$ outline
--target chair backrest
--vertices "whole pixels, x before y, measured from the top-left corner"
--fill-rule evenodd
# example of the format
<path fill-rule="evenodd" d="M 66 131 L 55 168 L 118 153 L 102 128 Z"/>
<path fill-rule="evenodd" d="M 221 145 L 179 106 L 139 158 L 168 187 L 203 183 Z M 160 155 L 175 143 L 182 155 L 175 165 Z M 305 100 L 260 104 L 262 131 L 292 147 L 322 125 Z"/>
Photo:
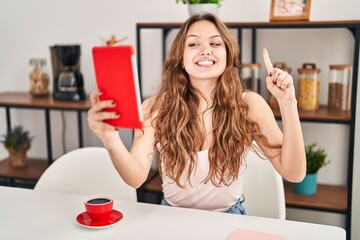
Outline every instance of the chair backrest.
<path fill-rule="evenodd" d="M 131 187 L 125 183 L 118 173 L 113 165 L 109 155 L 106 149 L 101 147 L 84 147 L 69 152 L 61 156 L 50 165 L 42 175 L 36 184 L 34 190 L 59 192 L 85 195 L 106 194 L 113 196 L 115 199 L 133 201 L 137 201 L 136 189 Z"/>
<path fill-rule="evenodd" d="M 243 204 L 246 210 L 247 215 L 285 219 L 286 212 L 284 186 L 282 178 L 275 170 L 269 160 L 260 158 L 254 151 L 250 151 L 246 159 L 247 163 L 247 166 L 244 173 L 244 193 L 245 201 Z"/>

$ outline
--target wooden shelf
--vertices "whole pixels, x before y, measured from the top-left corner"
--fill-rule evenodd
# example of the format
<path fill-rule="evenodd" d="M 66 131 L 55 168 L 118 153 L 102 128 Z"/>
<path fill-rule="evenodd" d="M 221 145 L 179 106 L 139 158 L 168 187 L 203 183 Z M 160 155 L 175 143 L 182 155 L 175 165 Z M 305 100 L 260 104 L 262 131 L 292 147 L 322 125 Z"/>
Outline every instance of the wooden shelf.
<path fill-rule="evenodd" d="M 50 165 L 54 158 L 53 159 L 51 124 L 51 110 L 70 111 L 75 111 L 77 114 L 78 138 L 80 148 L 84 146 L 83 141 L 83 127 L 82 114 L 84 111 L 88 111 L 91 107 L 91 105 L 89 97 L 86 97 L 86 99 L 78 101 L 66 100 L 60 100 L 56 99 L 50 94 L 45 97 L 36 97 L 32 96 L 29 92 L 0 92 L 0 107 L 5 108 L 5 112 L 6 126 L 8 131 L 12 128 L 11 115 L 11 109 L 30 109 L 41 110 L 44 114 L 45 122 L 45 126 L 47 154 L 47 164 Z M 7 175 L 6 172 L 2 174 Z"/>
<path fill-rule="evenodd" d="M 294 188 L 293 184 L 288 182 L 284 182 L 285 194 L 286 203 L 287 207 L 294 207 L 307 209 L 324 210 L 332 212 L 342 213 L 346 213 L 347 209 L 347 187 L 345 186 L 318 184 L 317 189 L 317 193 L 313 195 L 304 195 L 296 194 L 293 189 Z"/>
<path fill-rule="evenodd" d="M 43 173 L 47 168 L 48 166 L 48 162 L 44 159 L 29 159 L 28 164 L 28 166 L 24 168 L 13 168 L 10 164 L 8 159 L 7 159 L 0 161 L 0 178 L 20 179 L 29 180 L 38 180 Z"/>
<path fill-rule="evenodd" d="M 162 180 L 158 172 L 156 171 L 154 171 L 153 177 L 146 182 L 145 183 L 143 186 L 143 189 L 147 191 L 156 192 L 157 192 L 161 193 L 163 189 L 162 188 Z"/>
<path fill-rule="evenodd" d="M 299 114 L 301 122 L 302 121 L 323 122 L 327 122 L 340 123 L 349 124 L 351 121 L 351 112 L 349 111 L 329 111 L 326 106 L 321 106 L 320 105 L 319 110 L 313 111 L 305 111 L 299 110 Z M 281 120 L 280 110 L 272 108 L 273 112 L 276 118 L 276 119 Z"/>
<path fill-rule="evenodd" d="M 87 111 L 92 106 L 88 97 L 84 100 L 80 101 L 71 101 L 59 100 L 55 99 L 50 95 L 46 97 L 34 97 L 27 92 L 2 92 L 0 95 L 0 106 L 11 107 L 35 108 L 46 109 L 74 110 L 80 110 Z"/>

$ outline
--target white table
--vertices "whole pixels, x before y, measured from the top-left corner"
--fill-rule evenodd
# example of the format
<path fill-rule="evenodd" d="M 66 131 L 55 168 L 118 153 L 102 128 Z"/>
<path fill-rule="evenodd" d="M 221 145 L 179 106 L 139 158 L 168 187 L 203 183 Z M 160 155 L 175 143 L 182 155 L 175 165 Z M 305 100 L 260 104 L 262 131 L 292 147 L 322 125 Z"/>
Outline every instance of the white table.
<path fill-rule="evenodd" d="M 194 239 L 201 240 L 225 240 L 235 228 L 241 228 L 278 234 L 286 237 L 290 240 L 320 240 L 324 239 L 331 240 L 345 240 L 346 232 L 338 227 L 283 220 L 228 214 L 197 210 L 115 200 L 114 208 L 122 212 L 124 216 L 119 223 L 109 228 L 101 229 L 89 229 L 79 225 L 76 221 L 76 216 L 84 210 L 83 202 L 84 196 L 58 193 L 42 192 L 20 188 L 0 187 L 0 239 L 9 240 L 19 240 L 26 239 L 43 240 L 67 239 L 75 240 L 100 239 L 112 240 L 141 240 L 145 239 L 188 240 Z"/>

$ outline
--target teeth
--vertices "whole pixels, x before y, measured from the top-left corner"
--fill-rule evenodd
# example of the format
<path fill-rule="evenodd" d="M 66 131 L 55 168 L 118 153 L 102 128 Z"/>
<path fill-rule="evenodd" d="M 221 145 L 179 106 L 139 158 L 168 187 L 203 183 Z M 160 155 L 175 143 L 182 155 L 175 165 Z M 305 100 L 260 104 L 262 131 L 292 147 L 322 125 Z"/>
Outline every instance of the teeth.
<path fill-rule="evenodd" d="M 207 60 L 203 60 L 205 61 L 200 61 L 196 63 L 199 65 L 212 65 L 215 63 L 213 61 Z"/>

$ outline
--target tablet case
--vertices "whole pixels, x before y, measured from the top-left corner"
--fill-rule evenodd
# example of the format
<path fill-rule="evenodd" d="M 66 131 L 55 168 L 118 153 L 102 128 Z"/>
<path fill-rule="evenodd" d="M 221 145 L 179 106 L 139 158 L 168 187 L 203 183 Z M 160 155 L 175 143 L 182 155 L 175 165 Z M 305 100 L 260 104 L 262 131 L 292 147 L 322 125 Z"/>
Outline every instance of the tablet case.
<path fill-rule="evenodd" d="M 120 46 L 99 46 L 93 47 L 92 51 L 96 80 L 98 88 L 104 92 L 99 96 L 100 100 L 114 100 L 116 103 L 116 107 L 105 109 L 105 111 L 118 112 L 121 116 L 116 119 L 109 119 L 103 121 L 118 128 L 128 128 L 133 129 L 138 128 L 142 128 L 143 124 L 143 115 L 141 105 L 141 101 L 135 51 L 133 47 L 128 45 L 122 45 Z"/>

